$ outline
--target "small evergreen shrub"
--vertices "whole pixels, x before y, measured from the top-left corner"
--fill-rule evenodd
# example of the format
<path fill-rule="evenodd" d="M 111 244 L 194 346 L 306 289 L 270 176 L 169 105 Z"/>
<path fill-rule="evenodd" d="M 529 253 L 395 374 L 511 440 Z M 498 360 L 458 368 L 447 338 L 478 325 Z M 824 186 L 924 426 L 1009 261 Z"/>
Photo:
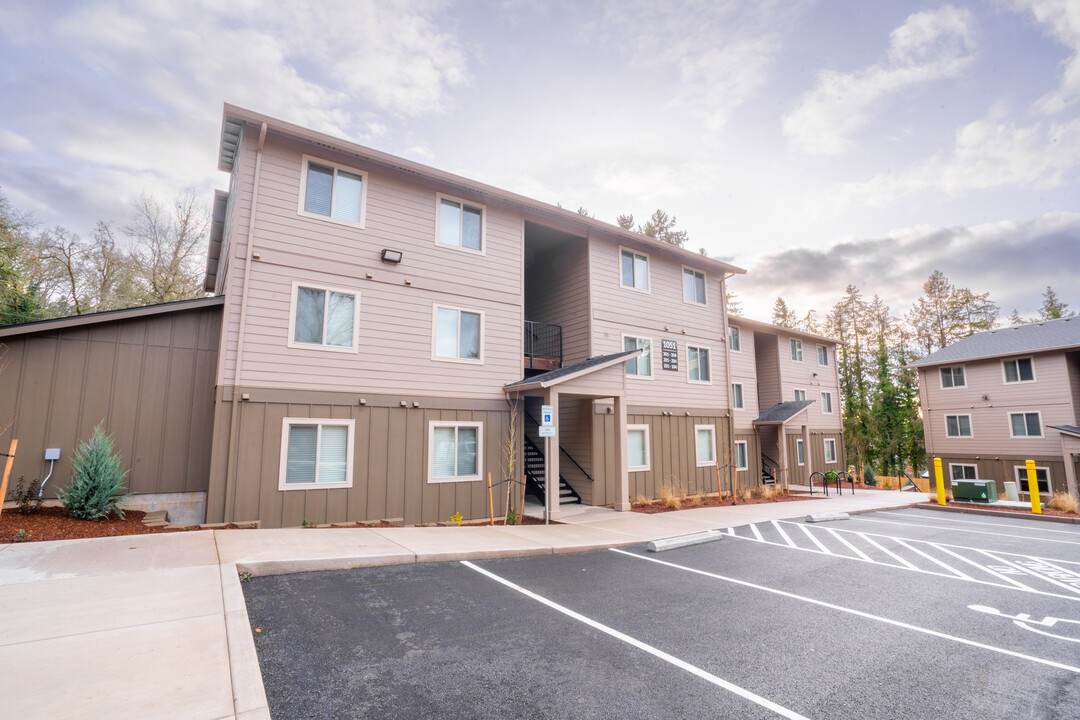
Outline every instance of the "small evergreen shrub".
<path fill-rule="evenodd" d="M 872 467 L 869 463 L 866 463 L 864 467 L 863 476 L 863 483 L 868 486 L 876 486 L 877 484 L 876 476 Z"/>
<path fill-rule="evenodd" d="M 113 439 L 104 432 L 101 422 L 94 429 L 89 439 L 79 444 L 72 459 L 72 478 L 67 488 L 58 492 L 58 498 L 73 517 L 88 520 L 104 518 L 114 511 L 123 518 L 123 512 L 118 505 L 132 495 L 125 492 L 124 481 L 128 473 L 119 454 L 114 452 Z"/>

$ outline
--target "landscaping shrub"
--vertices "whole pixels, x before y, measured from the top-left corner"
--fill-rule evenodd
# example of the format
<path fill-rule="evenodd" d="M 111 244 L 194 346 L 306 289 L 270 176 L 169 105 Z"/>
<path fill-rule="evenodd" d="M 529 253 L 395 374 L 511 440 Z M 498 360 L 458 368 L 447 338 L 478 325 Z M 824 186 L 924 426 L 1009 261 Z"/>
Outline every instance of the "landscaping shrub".
<path fill-rule="evenodd" d="M 89 439 L 79 444 L 72 458 L 72 478 L 67 488 L 58 492 L 58 498 L 73 517 L 88 520 L 103 518 L 114 512 L 123 518 L 123 512 L 118 505 L 132 495 L 124 492 L 124 480 L 129 472 L 124 467 L 122 457 L 114 451 L 113 439 L 104 432 L 101 422 L 94 429 Z"/>
<path fill-rule="evenodd" d="M 863 483 L 868 486 L 876 486 L 877 482 L 873 467 L 868 463 L 864 464 L 863 479 Z"/>
<path fill-rule="evenodd" d="M 1077 501 L 1073 496 L 1066 492 L 1054 492 L 1048 504 L 1053 509 L 1065 512 L 1077 512 Z"/>
<path fill-rule="evenodd" d="M 17 503 L 16 512 L 23 514 L 30 514 L 40 510 L 45 498 L 37 496 L 41 485 L 41 481 L 37 480 L 31 482 L 27 484 L 23 475 L 20 477 L 10 495 L 10 499 Z"/>

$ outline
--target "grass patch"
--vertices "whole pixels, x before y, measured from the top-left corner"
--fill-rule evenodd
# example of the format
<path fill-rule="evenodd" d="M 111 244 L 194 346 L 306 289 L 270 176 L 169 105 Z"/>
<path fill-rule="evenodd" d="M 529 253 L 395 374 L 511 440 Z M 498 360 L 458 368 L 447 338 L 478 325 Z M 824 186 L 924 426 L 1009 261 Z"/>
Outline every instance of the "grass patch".
<path fill-rule="evenodd" d="M 1064 512 L 1077 512 L 1077 501 L 1073 496 L 1066 492 L 1055 492 L 1048 503 L 1048 507 Z"/>

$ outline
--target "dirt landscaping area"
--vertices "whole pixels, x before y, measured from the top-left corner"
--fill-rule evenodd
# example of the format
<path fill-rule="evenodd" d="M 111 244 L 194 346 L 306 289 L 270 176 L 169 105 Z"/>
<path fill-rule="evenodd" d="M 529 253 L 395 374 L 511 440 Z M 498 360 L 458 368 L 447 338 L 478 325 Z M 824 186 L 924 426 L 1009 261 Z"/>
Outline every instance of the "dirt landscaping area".
<path fill-rule="evenodd" d="M 649 500 L 639 496 L 631 505 L 632 511 L 649 514 L 708 507 L 727 507 L 731 506 L 795 501 L 813 499 L 809 494 L 786 494 L 774 490 L 769 486 L 762 486 L 751 490 L 739 492 L 739 499 L 735 502 L 728 492 L 722 498 L 716 494 L 698 495 L 687 496 L 661 492 L 661 499 Z"/>
<path fill-rule="evenodd" d="M 30 542 L 105 537 L 176 531 L 158 527 L 146 527 L 142 521 L 146 513 L 139 511 L 127 511 L 122 519 L 115 514 L 101 520 L 82 520 L 71 517 L 66 509 L 61 507 L 44 507 L 32 513 L 21 514 L 14 510 L 5 510 L 0 516 L 0 543 Z"/>

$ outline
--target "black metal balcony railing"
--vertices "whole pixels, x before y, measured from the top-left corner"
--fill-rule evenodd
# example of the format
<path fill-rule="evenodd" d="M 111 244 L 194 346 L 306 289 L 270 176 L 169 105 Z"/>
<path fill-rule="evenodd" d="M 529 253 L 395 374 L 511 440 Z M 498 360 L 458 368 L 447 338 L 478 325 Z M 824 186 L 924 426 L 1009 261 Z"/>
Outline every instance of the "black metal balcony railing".
<path fill-rule="evenodd" d="M 530 321 L 526 321 L 524 328 L 524 369 L 538 369 L 546 371 L 560 368 L 562 364 L 562 326 Z"/>

